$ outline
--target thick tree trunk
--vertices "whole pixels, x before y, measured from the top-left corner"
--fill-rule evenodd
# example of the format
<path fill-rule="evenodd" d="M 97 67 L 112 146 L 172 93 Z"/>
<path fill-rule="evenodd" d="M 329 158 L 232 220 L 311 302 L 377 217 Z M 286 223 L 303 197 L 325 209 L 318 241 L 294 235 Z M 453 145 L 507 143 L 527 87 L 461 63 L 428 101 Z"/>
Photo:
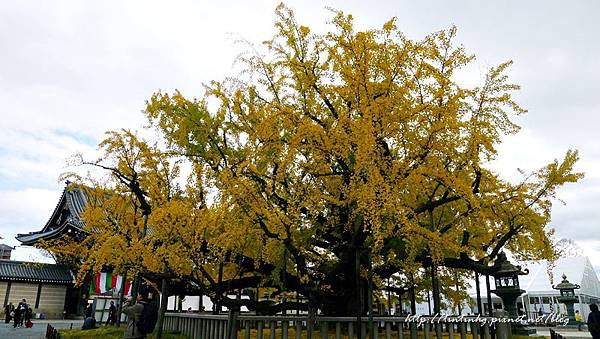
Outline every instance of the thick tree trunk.
<path fill-rule="evenodd" d="M 493 316 L 493 304 L 491 295 L 490 282 L 489 275 L 486 275 L 486 288 L 487 296 L 486 294 L 487 300 L 487 306 L 488 310 L 487 311 L 489 317 Z"/>
<path fill-rule="evenodd" d="M 368 280 L 367 284 L 368 288 L 367 300 L 368 308 L 368 324 L 369 334 L 370 338 L 374 338 L 374 334 L 373 313 L 373 297 L 372 276 L 372 272 L 371 257 L 369 253 L 367 264 L 368 276 Z"/>
<path fill-rule="evenodd" d="M 492 317 L 493 315 L 493 304 L 491 296 L 490 282 L 490 278 L 489 275 L 486 275 L 486 288 L 487 292 L 488 312 L 488 316 Z M 491 339 L 495 339 L 496 335 L 495 328 L 491 326 L 490 331 Z"/>
<path fill-rule="evenodd" d="M 160 306 L 157 323 L 156 338 L 161 339 L 162 337 L 164 323 L 164 319 L 167 308 L 168 298 L 168 283 L 166 278 L 162 278 L 161 295 Z"/>
<path fill-rule="evenodd" d="M 362 295 L 360 287 L 361 286 L 360 281 L 361 281 L 359 271 L 360 273 L 360 257 L 358 249 L 356 249 L 355 256 L 355 271 L 356 283 L 355 285 L 357 289 L 358 295 L 358 301 L 356 307 L 357 313 L 356 311 L 357 319 L 356 323 L 357 335 L 357 339 L 361 339 L 361 327 L 362 305 L 361 300 L 362 302 Z"/>
<path fill-rule="evenodd" d="M 222 292 L 219 287 L 217 291 L 217 294 L 216 299 L 213 306 L 213 314 L 218 315 L 221 311 L 221 306 Z M 223 263 L 219 263 L 218 278 L 218 283 L 220 287 L 221 282 L 222 284 L 223 278 Z"/>
<path fill-rule="evenodd" d="M 439 280 L 437 274 L 437 268 L 433 263 L 431 268 L 432 286 L 432 294 L 433 298 L 434 314 L 439 314 L 440 312 L 440 291 Z"/>
<path fill-rule="evenodd" d="M 324 279 L 326 284 L 330 286 L 336 286 L 331 291 L 320 294 L 315 294 L 315 301 L 324 314 L 334 316 L 356 316 L 360 313 L 361 316 L 366 316 L 368 308 L 367 291 L 368 287 L 368 283 L 365 277 L 360 276 L 360 267 L 365 267 L 367 260 L 366 253 L 352 249 L 345 254 L 344 260 L 341 260 L 330 267 Z"/>
<path fill-rule="evenodd" d="M 410 281 L 411 285 L 411 296 L 410 294 L 411 302 L 411 315 L 416 315 L 416 299 L 415 290 L 414 277 L 412 273 L 411 275 Z"/>
<path fill-rule="evenodd" d="M 476 293 L 476 300 L 477 304 L 478 314 L 483 315 L 482 308 L 481 295 L 480 288 L 479 273 L 475 272 Z"/>
<path fill-rule="evenodd" d="M 308 299 L 308 311 L 307 332 L 307 339 L 312 339 L 311 333 L 315 335 L 314 330 L 316 312 L 317 312 L 318 301 L 313 294 L 309 292 Z"/>

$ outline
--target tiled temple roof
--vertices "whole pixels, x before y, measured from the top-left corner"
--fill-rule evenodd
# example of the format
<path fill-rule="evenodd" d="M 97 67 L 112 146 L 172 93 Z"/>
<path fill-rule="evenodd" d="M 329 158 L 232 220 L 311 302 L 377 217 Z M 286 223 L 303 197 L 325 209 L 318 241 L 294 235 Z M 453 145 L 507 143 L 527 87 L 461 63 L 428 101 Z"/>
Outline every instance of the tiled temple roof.
<path fill-rule="evenodd" d="M 46 264 L 27 262 L 4 260 L 0 260 L 0 281 L 36 282 L 43 283 L 51 283 L 68 284 L 73 283 L 74 278 L 70 270 L 65 266 L 53 264 Z"/>
<path fill-rule="evenodd" d="M 67 181 L 67 185 L 62 194 L 51 216 L 43 228 L 39 231 L 22 234 L 18 234 L 16 239 L 24 245 L 30 246 L 34 245 L 41 240 L 49 240 L 58 238 L 67 233 L 79 234 L 85 236 L 86 232 L 83 230 L 85 226 L 81 216 L 87 205 L 87 199 L 85 191 L 75 185 L 71 185 Z M 152 227 L 148 225 L 147 234 L 150 235 L 154 234 Z M 69 212 L 67 217 L 63 216 L 65 210 Z"/>
<path fill-rule="evenodd" d="M 24 245 L 32 245 L 42 239 L 52 239 L 58 237 L 65 232 L 69 232 L 73 230 L 81 230 L 84 226 L 81 215 L 85 208 L 87 201 L 84 191 L 75 186 L 71 186 L 67 182 L 67 186 L 64 190 L 51 216 L 45 225 L 42 230 L 25 234 L 18 234 L 16 239 Z M 67 208 L 70 214 L 65 220 L 61 220 L 61 213 Z"/>

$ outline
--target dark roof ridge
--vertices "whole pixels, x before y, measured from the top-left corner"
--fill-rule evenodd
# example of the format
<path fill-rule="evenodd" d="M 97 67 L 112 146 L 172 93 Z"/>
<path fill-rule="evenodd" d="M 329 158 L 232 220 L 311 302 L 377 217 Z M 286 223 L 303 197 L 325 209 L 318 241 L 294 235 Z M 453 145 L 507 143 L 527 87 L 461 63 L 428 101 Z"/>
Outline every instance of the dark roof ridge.
<path fill-rule="evenodd" d="M 38 238 L 43 235 L 54 235 L 65 229 L 69 226 L 71 226 L 81 231 L 85 226 L 80 214 L 83 212 L 87 204 L 87 199 L 86 195 L 81 187 L 84 186 L 66 180 L 65 186 L 59 200 L 54 209 L 50 217 L 41 230 L 22 234 L 17 234 L 16 239 L 25 244 L 26 245 L 32 245 L 31 241 L 37 241 Z M 71 212 L 69 218 L 62 220 L 57 224 L 53 223 L 61 212 L 63 205 Z M 51 226 L 55 226 L 54 229 L 50 229 Z"/>
<path fill-rule="evenodd" d="M 54 219 L 56 215 L 59 211 L 65 199 L 66 193 L 68 188 L 70 184 L 71 183 L 67 181 L 60 198 L 47 222 L 45 224 L 41 231 L 34 233 L 41 233 L 46 232 L 51 223 Z"/>
<path fill-rule="evenodd" d="M 36 241 L 40 238 L 45 236 L 49 236 L 51 237 L 55 236 L 59 234 L 70 226 L 79 230 L 83 231 L 82 228 L 83 222 L 80 222 L 80 225 L 72 221 L 68 220 L 66 222 L 50 231 L 42 232 L 43 231 L 36 232 L 32 232 L 25 234 L 17 234 L 16 239 L 24 245 L 33 245 L 32 241 Z"/>

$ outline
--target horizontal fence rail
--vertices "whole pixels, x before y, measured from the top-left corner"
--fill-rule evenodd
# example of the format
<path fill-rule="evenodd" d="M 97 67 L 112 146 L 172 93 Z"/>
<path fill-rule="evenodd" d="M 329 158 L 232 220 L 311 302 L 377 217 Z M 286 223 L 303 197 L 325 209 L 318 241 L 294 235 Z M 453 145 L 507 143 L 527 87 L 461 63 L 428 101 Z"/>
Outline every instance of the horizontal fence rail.
<path fill-rule="evenodd" d="M 427 317 L 422 317 L 423 321 L 420 326 L 418 322 L 406 320 L 406 317 L 373 317 L 372 324 L 367 317 L 361 318 L 360 327 L 356 317 L 336 317 L 316 316 L 310 321 L 308 316 L 266 316 L 232 313 L 225 315 L 170 313 L 165 314 L 164 330 L 178 332 L 190 338 L 209 339 L 305 339 L 352 339 L 356 338 L 369 339 L 476 339 L 508 339 L 510 334 L 510 325 L 506 323 L 497 323 L 493 326 L 481 321 L 486 317 L 479 317 L 477 322 L 475 317 L 466 317 L 460 322 L 455 319 L 448 321 L 441 319 L 429 321 Z M 368 335 L 372 330 L 373 336 Z"/>
<path fill-rule="evenodd" d="M 223 339 L 227 339 L 227 328 L 229 316 L 225 315 L 195 314 L 175 313 L 166 313 L 164 320 L 163 330 L 170 331 L 179 332 L 190 338 Z"/>

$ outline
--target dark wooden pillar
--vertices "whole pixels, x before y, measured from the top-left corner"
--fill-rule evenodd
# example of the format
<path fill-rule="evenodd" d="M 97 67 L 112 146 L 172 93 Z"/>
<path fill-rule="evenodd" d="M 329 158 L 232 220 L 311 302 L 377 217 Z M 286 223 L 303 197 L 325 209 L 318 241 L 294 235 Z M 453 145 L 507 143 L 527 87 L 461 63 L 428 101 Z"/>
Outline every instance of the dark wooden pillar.
<path fill-rule="evenodd" d="M 410 280 L 411 288 L 410 299 L 411 297 L 411 315 L 416 315 L 416 302 L 415 289 L 414 280 L 414 276 L 411 272 Z"/>
<path fill-rule="evenodd" d="M 39 283 L 38 285 L 34 307 L 35 309 L 39 308 L 39 305 L 41 293 L 42 287 L 42 283 Z M 66 292 L 65 294 L 68 296 L 68 295 Z"/>
<path fill-rule="evenodd" d="M 12 282 L 10 281 L 8 281 L 7 284 L 6 292 L 4 301 L 4 305 L 7 305 L 9 303 L 10 297 L 10 293 Z"/>
<path fill-rule="evenodd" d="M 433 310 L 435 314 L 439 314 L 441 310 L 440 309 L 440 292 L 439 281 L 437 275 L 437 268 L 434 263 L 433 265 L 432 263 L 431 269 L 432 287 L 433 309 Z"/>
<path fill-rule="evenodd" d="M 483 314 L 482 309 L 481 295 L 480 290 L 479 273 L 475 272 L 476 293 L 476 294 L 478 314 Z"/>
<path fill-rule="evenodd" d="M 489 316 L 493 316 L 493 304 L 491 295 L 490 284 L 489 275 L 486 275 L 486 284 L 487 296 L 488 310 L 488 314 Z"/>

